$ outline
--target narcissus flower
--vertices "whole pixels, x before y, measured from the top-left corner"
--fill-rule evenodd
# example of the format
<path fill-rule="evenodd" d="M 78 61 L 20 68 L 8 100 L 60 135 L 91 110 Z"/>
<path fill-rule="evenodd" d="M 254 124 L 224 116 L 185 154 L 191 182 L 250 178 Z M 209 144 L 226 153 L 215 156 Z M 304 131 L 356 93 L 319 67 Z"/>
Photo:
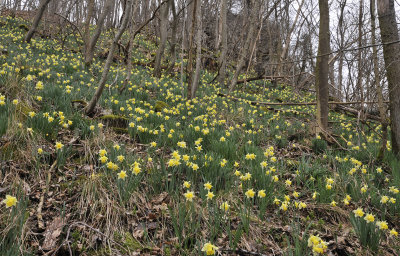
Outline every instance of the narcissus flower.
<path fill-rule="evenodd" d="M 206 195 L 207 196 L 207 200 L 209 200 L 213 199 L 214 195 L 215 196 L 213 192 L 209 191 L 208 192 Z"/>
<path fill-rule="evenodd" d="M 193 191 L 189 191 L 185 193 L 184 194 L 184 198 L 185 196 L 186 200 L 192 202 L 194 197 L 195 197 L 194 193 Z"/>
<path fill-rule="evenodd" d="M 258 193 L 258 197 L 260 198 L 264 198 L 266 195 L 265 190 L 259 190 Z"/>
<path fill-rule="evenodd" d="M 218 249 L 219 248 L 214 245 L 210 243 L 206 243 L 206 245 L 205 243 L 202 249 L 202 251 L 206 253 L 206 255 L 215 255 L 215 251 L 218 250 Z"/>
<path fill-rule="evenodd" d="M 65 146 L 60 142 L 56 142 L 55 147 L 58 151 L 59 150 L 63 148 Z"/>
<path fill-rule="evenodd" d="M 386 221 L 378 221 L 377 220 L 376 225 L 380 230 L 384 230 L 388 229 L 388 225 Z"/>
<path fill-rule="evenodd" d="M 396 236 L 397 237 L 398 236 L 398 232 L 393 228 L 394 229 L 390 230 L 390 235 L 392 236 Z"/>
<path fill-rule="evenodd" d="M 224 210 L 225 212 L 229 210 L 230 206 L 228 203 L 229 202 L 225 202 L 221 204 L 220 209 Z"/>
<path fill-rule="evenodd" d="M 353 214 L 354 213 L 356 217 L 363 217 L 364 216 L 364 212 L 363 212 L 362 208 L 358 208 L 355 210 L 353 210 Z"/>
<path fill-rule="evenodd" d="M 368 222 L 366 223 L 374 222 L 375 219 L 373 215 L 371 214 L 367 214 L 364 219 Z"/>
<path fill-rule="evenodd" d="M 184 187 L 188 189 L 188 187 L 189 189 L 191 185 L 190 181 L 184 181 L 183 186 Z"/>
<path fill-rule="evenodd" d="M 250 189 L 246 191 L 245 194 L 248 199 L 249 197 L 249 199 L 254 197 L 255 193 L 253 189 Z"/>
<path fill-rule="evenodd" d="M 208 190 L 211 190 L 212 186 L 213 185 L 209 182 L 208 182 L 204 184 L 204 188 Z"/>
<path fill-rule="evenodd" d="M 122 171 L 118 173 L 118 179 L 120 179 L 125 180 L 125 179 L 127 175 L 125 171 Z"/>
<path fill-rule="evenodd" d="M 18 201 L 17 201 L 16 197 L 10 195 L 6 195 L 6 199 L 5 199 L 2 201 L 5 205 L 6 203 L 6 208 L 8 208 L 14 206 L 15 206 Z"/>

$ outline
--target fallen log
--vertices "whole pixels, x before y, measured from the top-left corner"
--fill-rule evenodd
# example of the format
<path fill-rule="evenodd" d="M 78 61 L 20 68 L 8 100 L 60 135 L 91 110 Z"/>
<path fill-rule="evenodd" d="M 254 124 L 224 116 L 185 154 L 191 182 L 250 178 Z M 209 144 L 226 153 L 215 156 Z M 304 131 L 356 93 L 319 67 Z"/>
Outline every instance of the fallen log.
<path fill-rule="evenodd" d="M 226 94 L 220 93 L 218 93 L 218 96 L 222 97 L 226 97 L 237 101 L 245 101 L 252 105 L 266 105 L 270 106 L 279 105 L 285 105 L 289 106 L 293 105 L 296 106 L 300 106 L 317 105 L 317 103 L 315 102 L 264 102 L 245 100 L 247 99 L 236 98 L 232 96 Z M 344 105 L 359 104 L 363 103 L 364 104 L 376 104 L 379 102 L 375 101 L 361 102 L 362 101 L 343 102 L 335 101 L 331 101 L 327 104 L 334 105 Z M 387 101 L 383 102 L 386 103 L 390 103 Z"/>
<path fill-rule="evenodd" d="M 237 81 L 237 84 L 242 84 L 242 83 L 254 81 L 267 79 L 272 80 L 283 79 L 286 77 L 284 76 L 256 76 L 258 77 L 254 77 L 240 80 Z"/>
<path fill-rule="evenodd" d="M 349 115 L 356 117 L 358 117 L 358 116 L 360 112 L 361 111 L 353 108 L 343 106 L 338 104 L 338 105 L 335 106 L 334 110 L 336 111 L 340 111 L 344 112 Z M 364 113 L 365 120 L 366 119 L 372 120 L 380 122 L 381 120 L 381 118 L 379 116 L 373 115 L 366 113 Z"/>
<path fill-rule="evenodd" d="M 226 94 L 220 93 L 219 92 L 216 96 L 229 98 L 231 100 L 236 102 L 239 101 L 245 102 L 251 105 L 272 106 L 310 106 L 318 104 L 315 102 L 266 102 L 252 101 L 244 99 L 234 97 Z M 364 104 L 374 104 L 378 102 L 362 102 L 358 101 L 348 102 L 343 102 L 331 101 L 327 103 L 334 106 L 335 104 L 334 111 L 341 111 L 352 116 L 358 117 L 358 115 L 360 111 L 356 109 L 348 107 L 342 106 L 344 105 L 359 104 L 363 103 Z M 378 121 L 379 122 L 381 121 L 379 116 L 373 115 L 366 113 L 364 115 L 365 119 L 370 120 Z M 388 101 L 383 102 L 388 104 Z M 269 109 L 273 111 L 273 108 Z"/>

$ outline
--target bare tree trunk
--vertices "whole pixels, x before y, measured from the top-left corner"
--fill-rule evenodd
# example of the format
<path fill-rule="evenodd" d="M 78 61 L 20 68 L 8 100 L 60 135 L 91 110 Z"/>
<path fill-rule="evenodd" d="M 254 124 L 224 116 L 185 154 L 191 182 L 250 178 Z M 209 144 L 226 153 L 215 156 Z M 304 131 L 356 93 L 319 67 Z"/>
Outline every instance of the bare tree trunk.
<path fill-rule="evenodd" d="M 229 92 L 233 91 L 237 83 L 238 79 L 238 77 L 244 66 L 246 57 L 247 57 L 252 39 L 253 39 L 254 35 L 255 28 L 258 16 L 259 7 L 261 2 L 259 1 L 254 1 L 253 4 L 251 12 L 250 19 L 249 29 L 245 43 L 242 49 L 241 49 L 239 58 L 235 72 L 230 85 L 229 88 Z"/>
<path fill-rule="evenodd" d="M 221 6 L 220 21 L 221 26 L 220 29 L 221 38 L 220 51 L 219 65 L 220 65 L 218 76 L 218 81 L 221 85 L 225 83 L 226 73 L 226 67 L 227 59 L 226 61 L 227 53 L 227 0 L 222 0 Z"/>
<path fill-rule="evenodd" d="M 364 98 L 364 92 L 362 86 L 362 77 L 363 79 L 362 65 L 363 61 L 362 56 L 362 49 L 359 49 L 357 55 L 357 89 L 359 93 L 359 99 L 362 103 L 365 99 Z M 359 12 L 358 37 L 358 48 L 361 48 L 363 43 L 362 27 L 363 23 L 363 7 L 364 1 L 360 0 Z M 364 110 L 363 104 L 361 104 L 361 115 L 363 118 L 364 114 L 363 108 Z"/>
<path fill-rule="evenodd" d="M 34 20 L 30 29 L 27 33 L 24 40 L 29 44 L 34 34 L 35 33 L 40 22 L 44 12 L 48 4 L 51 0 L 41 0 L 39 7 L 34 18 Z"/>
<path fill-rule="evenodd" d="M 343 69 L 344 59 L 343 52 L 341 52 L 339 56 L 338 73 L 338 84 L 337 96 L 341 101 L 343 94 L 342 96 L 343 84 Z M 344 45 L 344 30 L 343 26 L 344 18 L 344 9 L 346 5 L 346 0 L 343 1 L 345 2 L 340 2 L 340 13 L 338 25 L 338 31 L 340 39 L 340 43 L 339 47 L 342 48 Z"/>
<path fill-rule="evenodd" d="M 90 25 L 94 10 L 94 8 L 95 0 L 87 0 L 87 6 L 88 4 L 87 11 L 87 17 L 86 17 L 84 33 L 85 51 L 84 50 L 85 54 L 89 45 L 90 35 Z"/>
<path fill-rule="evenodd" d="M 329 94 L 328 78 L 329 70 L 329 55 L 328 55 L 330 47 L 329 14 L 329 5 L 328 0 L 319 0 L 320 19 L 319 36 L 318 53 L 319 57 L 317 58 L 316 71 L 315 82 L 317 97 L 317 110 L 316 117 L 318 126 L 316 130 L 317 135 L 322 132 L 325 134 L 328 130 L 328 120 L 329 108 L 328 104 Z"/>
<path fill-rule="evenodd" d="M 174 69 L 177 56 L 176 57 L 177 51 L 176 53 L 177 37 L 177 30 L 178 26 L 179 18 L 176 11 L 175 1 L 171 0 L 173 1 L 170 1 L 170 7 L 172 12 L 173 18 L 172 26 L 171 31 L 171 36 L 170 51 L 170 55 L 171 61 L 170 59 L 169 67 L 167 72 L 170 73 Z"/>
<path fill-rule="evenodd" d="M 190 40 L 191 36 L 189 36 L 193 33 L 191 30 L 194 19 L 193 15 L 195 6 L 197 0 L 189 0 L 189 2 L 187 7 L 186 28 L 186 32 L 185 30 L 186 37 L 185 35 L 186 40 L 184 42 L 184 50 L 189 50 L 190 46 Z"/>
<path fill-rule="evenodd" d="M 375 77 L 375 88 L 378 99 L 378 105 L 380 116 L 382 128 L 382 138 L 381 147 L 378 155 L 378 159 L 382 159 L 386 148 L 387 140 L 387 126 L 388 126 L 383 96 L 382 87 L 380 80 L 379 69 L 378 59 L 378 55 L 376 43 L 376 0 L 370 0 L 371 27 L 371 41 L 373 53 L 374 79 Z"/>
<path fill-rule="evenodd" d="M 222 17 L 222 5 L 225 3 L 222 3 L 226 0 L 221 0 L 221 8 L 220 15 L 218 15 L 218 1 L 216 1 L 216 5 L 215 6 L 216 10 L 215 25 L 215 45 L 214 47 L 215 51 L 218 51 L 222 38 L 222 28 L 223 24 Z M 226 5 L 226 3 L 224 4 Z M 226 6 L 224 7 L 226 8 Z"/>
<path fill-rule="evenodd" d="M 161 63 L 162 57 L 163 57 L 167 39 L 168 29 L 168 21 L 169 7 L 169 3 L 165 3 L 161 8 L 160 13 L 160 41 L 158 49 L 156 54 L 154 70 L 154 76 L 160 78 L 161 76 Z"/>
<path fill-rule="evenodd" d="M 192 17 L 190 33 L 189 40 L 189 54 L 187 68 L 187 80 L 188 84 L 187 91 L 187 98 L 188 100 L 192 99 L 191 91 L 193 79 L 192 80 L 193 62 L 193 47 L 194 33 L 196 25 L 196 12 L 197 2 L 202 0 L 193 0 L 192 4 L 193 6 L 192 13 Z"/>
<path fill-rule="evenodd" d="M 117 33 L 114 38 L 113 43 L 111 44 L 107 58 L 98 87 L 89 104 L 87 105 L 85 109 L 85 113 L 88 115 L 92 113 L 97 103 L 101 96 L 102 92 L 104 89 L 108 76 L 109 70 L 111 66 L 114 52 L 114 50 L 116 47 L 118 42 L 126 29 L 131 12 L 132 4 L 132 0 L 127 0 L 126 6 L 125 9 L 124 17 L 120 27 Z"/>
<path fill-rule="evenodd" d="M 199 85 L 199 81 L 201 69 L 201 49 L 202 43 L 201 45 L 202 33 L 202 14 L 201 10 L 202 6 L 202 1 L 198 0 L 196 4 L 197 4 L 196 11 L 196 22 L 197 26 L 196 35 L 196 67 L 191 89 L 191 98 L 195 98 L 197 90 Z"/>
<path fill-rule="evenodd" d="M 106 18 L 109 13 L 111 8 L 113 5 L 115 0 L 106 0 L 103 12 L 101 14 L 98 19 L 96 28 L 93 35 L 90 40 L 87 49 L 86 47 L 85 58 L 85 65 L 88 66 L 91 64 L 92 60 L 93 60 L 95 47 L 102 31 L 104 24 Z"/>
<path fill-rule="evenodd" d="M 378 0 L 378 16 L 383 46 L 383 51 L 386 71 L 387 75 L 389 90 L 389 103 L 391 126 L 391 137 L 393 153 L 400 159 L 400 84 L 400 45 L 397 43 L 387 44 L 387 43 L 399 40 L 399 36 L 394 5 L 394 0 Z"/>

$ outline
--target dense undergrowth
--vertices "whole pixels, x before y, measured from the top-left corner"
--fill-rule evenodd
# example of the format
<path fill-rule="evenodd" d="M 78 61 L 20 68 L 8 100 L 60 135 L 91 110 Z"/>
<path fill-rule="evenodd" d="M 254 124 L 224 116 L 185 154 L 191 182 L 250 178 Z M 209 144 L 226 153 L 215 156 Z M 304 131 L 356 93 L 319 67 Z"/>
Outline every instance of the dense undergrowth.
<path fill-rule="evenodd" d="M 252 82 L 238 88 L 232 95 L 235 99 L 217 96 L 226 89 L 210 82 L 216 74 L 203 71 L 197 98 L 186 101 L 186 83 L 182 84 L 180 72 L 154 79 L 151 67 L 135 65 L 127 89 L 120 93 L 125 77 L 125 65 L 117 61 L 112 68 L 108 83 L 93 117 L 86 117 L 81 110 L 94 93 L 104 62 L 100 58 L 89 68 L 83 67 L 81 54 L 76 51 L 81 41 L 74 36 L 68 37 L 63 49 L 57 39 L 36 37 L 30 44 L 23 43 L 25 21 L 1 16 L 0 33 L 2 52 L 0 59 L 0 195 L 5 200 L 0 209 L 0 255 L 175 255 L 230 254 L 245 255 L 246 251 L 261 255 L 310 255 L 315 254 L 352 255 L 368 254 L 387 255 L 399 253 L 400 195 L 400 164 L 390 153 L 390 142 L 382 162 L 376 160 L 381 143 L 381 126 L 377 123 L 359 120 L 331 110 L 329 118 L 335 142 L 329 145 L 313 133 L 315 106 L 283 106 L 266 107 L 249 104 L 249 100 L 267 102 L 311 102 L 316 99 L 312 93 L 296 91 L 289 86 Z M 134 63 L 150 62 L 157 45 L 139 36 L 135 42 Z M 108 48 L 105 34 L 98 50 Z"/>

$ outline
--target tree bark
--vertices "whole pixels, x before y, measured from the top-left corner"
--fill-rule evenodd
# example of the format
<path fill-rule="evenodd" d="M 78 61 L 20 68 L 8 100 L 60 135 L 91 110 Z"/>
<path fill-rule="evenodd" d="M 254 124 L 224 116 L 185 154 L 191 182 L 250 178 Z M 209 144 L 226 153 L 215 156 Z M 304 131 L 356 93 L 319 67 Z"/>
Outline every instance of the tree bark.
<path fill-rule="evenodd" d="M 170 1 L 170 7 L 172 12 L 173 18 L 172 26 L 171 30 L 171 34 L 170 53 L 170 57 L 171 59 L 169 63 L 169 67 L 167 72 L 170 73 L 172 72 L 175 66 L 177 55 L 176 47 L 177 43 L 177 33 L 179 18 L 176 11 L 175 1 L 171 0 L 173 1 Z"/>
<path fill-rule="evenodd" d="M 346 0 L 343 1 L 345 2 L 340 2 L 340 13 L 338 25 L 338 32 L 340 39 L 340 44 L 339 46 L 341 50 L 344 46 L 344 30 L 343 26 L 344 20 L 344 11 L 346 4 Z M 338 86 L 337 95 L 338 99 L 342 100 L 343 80 L 343 74 L 344 56 L 342 51 L 339 56 L 338 71 Z"/>
<path fill-rule="evenodd" d="M 316 130 L 317 134 L 328 130 L 328 120 L 329 108 L 328 104 L 329 92 L 328 82 L 329 66 L 329 55 L 325 55 L 329 52 L 330 47 L 329 16 L 329 5 L 328 0 L 319 0 L 320 20 L 319 34 L 318 55 L 321 56 L 317 58 L 316 71 L 315 82 L 317 97 L 317 110 L 316 117 L 318 126 Z"/>
<path fill-rule="evenodd" d="M 362 77 L 363 79 L 362 65 L 363 61 L 362 56 L 362 49 L 359 49 L 357 55 L 357 88 L 359 95 L 359 99 L 361 102 L 365 100 L 364 97 L 364 92 L 362 86 Z M 364 1 L 360 0 L 359 12 L 358 29 L 358 48 L 361 48 L 363 43 L 362 27 L 363 25 L 363 5 Z M 363 108 L 361 108 L 361 116 L 363 116 Z"/>
<path fill-rule="evenodd" d="M 85 23 L 84 36 L 85 47 L 85 51 L 84 51 L 86 54 L 89 45 L 90 35 L 90 23 L 93 15 L 94 9 L 95 0 L 88 0 L 87 2 L 88 8 L 87 15 Z"/>
<path fill-rule="evenodd" d="M 227 53 L 227 0 L 222 0 L 221 6 L 220 21 L 221 24 L 220 33 L 221 42 L 220 47 L 220 53 L 219 64 L 220 66 L 218 76 L 218 81 L 221 85 L 225 83 L 226 73 L 226 67 L 227 59 L 226 61 Z"/>
<path fill-rule="evenodd" d="M 94 50 L 101 33 L 104 25 L 105 20 L 110 11 L 111 7 L 115 4 L 114 3 L 115 0 L 106 0 L 106 1 L 104 5 L 104 9 L 102 13 L 101 13 L 97 22 L 97 25 L 93 35 L 90 40 L 87 49 L 86 47 L 85 58 L 85 65 L 88 66 L 91 64 L 94 56 Z"/>
<path fill-rule="evenodd" d="M 196 4 L 197 4 L 196 11 L 196 22 L 197 26 L 196 33 L 196 66 L 192 84 L 191 89 L 191 98 L 192 98 L 196 97 L 196 93 L 199 85 L 199 82 L 201 70 L 201 56 L 202 56 L 201 52 L 201 48 L 202 44 L 201 45 L 202 33 L 202 15 L 201 11 L 202 5 L 202 1 L 198 0 Z"/>
<path fill-rule="evenodd" d="M 189 40 L 189 54 L 187 68 L 187 84 L 188 82 L 187 91 L 187 98 L 188 100 L 192 99 L 192 94 L 191 96 L 192 88 L 191 90 L 192 86 L 193 79 L 192 75 L 193 67 L 193 60 L 194 56 L 193 51 L 193 47 L 194 33 L 196 25 L 196 12 L 197 2 L 202 0 L 192 0 L 194 1 L 190 4 L 193 5 L 192 11 L 191 26 Z"/>
<path fill-rule="evenodd" d="M 25 37 L 25 41 L 29 44 L 33 36 L 37 29 L 42 17 L 45 10 L 47 6 L 51 0 L 41 0 L 39 7 L 36 14 L 34 18 L 34 20 L 30 29 L 27 33 Z"/>
<path fill-rule="evenodd" d="M 386 114 L 382 89 L 379 71 L 378 56 L 376 42 L 376 0 L 370 0 L 370 4 L 371 26 L 371 41 L 373 53 L 373 63 L 375 83 L 375 90 L 377 95 L 378 101 L 378 105 L 380 116 L 382 128 L 382 134 L 381 147 L 378 155 L 378 159 L 382 159 L 386 148 L 387 140 L 387 126 L 388 126 Z"/>
<path fill-rule="evenodd" d="M 118 31 L 114 38 L 113 42 L 110 47 L 107 58 L 98 87 L 90 102 L 85 109 L 85 113 L 88 115 L 92 113 L 97 103 L 101 96 L 102 92 L 103 91 L 107 80 L 110 67 L 111 67 L 114 51 L 118 43 L 118 42 L 126 29 L 131 12 L 132 4 L 132 0 L 127 0 L 124 16 L 123 20 Z"/>
<path fill-rule="evenodd" d="M 391 125 L 391 140 L 393 153 L 400 159 L 400 84 L 400 46 L 398 43 L 388 44 L 387 43 L 399 40 L 399 36 L 394 5 L 394 0 L 378 0 L 378 16 L 383 46 L 383 50 L 384 58 L 389 90 L 389 105 Z"/>
<path fill-rule="evenodd" d="M 156 54 L 154 72 L 154 76 L 160 78 L 161 76 L 161 65 L 162 57 L 163 57 L 166 44 L 168 31 L 167 32 L 168 26 L 168 25 L 169 3 L 165 3 L 161 8 L 160 13 L 160 41 L 158 49 Z"/>

